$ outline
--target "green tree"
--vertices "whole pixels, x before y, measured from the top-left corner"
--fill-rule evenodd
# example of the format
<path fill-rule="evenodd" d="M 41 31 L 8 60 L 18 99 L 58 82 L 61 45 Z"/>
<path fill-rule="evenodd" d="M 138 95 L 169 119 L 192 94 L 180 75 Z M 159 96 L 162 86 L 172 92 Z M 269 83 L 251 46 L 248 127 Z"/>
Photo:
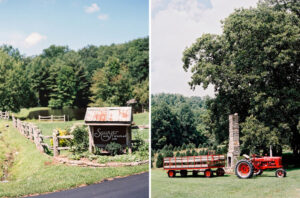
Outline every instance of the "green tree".
<path fill-rule="evenodd" d="M 159 168 L 163 167 L 163 155 L 160 153 L 159 152 L 156 163 L 156 167 Z"/>
<path fill-rule="evenodd" d="M 182 144 L 182 135 L 180 132 L 180 124 L 176 116 L 171 110 L 168 106 L 167 104 L 163 104 L 158 107 L 153 108 L 152 111 L 152 122 L 151 120 L 152 136 L 151 140 L 152 142 L 152 147 L 155 149 L 161 149 L 164 145 L 168 145 L 171 144 L 175 146 L 178 146 Z"/>
<path fill-rule="evenodd" d="M 300 51 L 298 47 L 300 44 L 299 36 L 300 32 L 299 17 L 295 12 L 288 11 L 289 9 L 278 9 L 269 3 L 275 1 L 267 1 L 263 4 L 260 4 L 257 8 L 245 9 L 238 9 L 224 20 L 223 34 L 218 36 L 217 35 L 205 34 L 200 38 L 190 47 L 185 50 L 183 58 L 184 66 L 185 71 L 191 70 L 193 74 L 190 84 L 191 88 L 201 85 L 206 89 L 210 83 L 214 85 L 216 93 L 216 98 L 209 101 L 208 105 L 212 131 L 218 143 L 228 139 L 228 115 L 233 113 L 238 112 L 240 117 L 240 122 L 245 122 L 252 114 L 262 127 L 268 127 L 270 132 L 263 134 L 265 138 L 276 139 L 275 134 L 280 136 L 278 143 L 276 141 L 274 147 L 279 148 L 282 144 L 287 143 L 292 148 L 295 155 L 300 155 L 300 134 L 297 128 L 299 117 L 300 108 L 299 63 Z M 300 9 L 299 3 L 295 1 L 288 1 L 291 9 L 297 8 Z M 264 145 L 263 151 L 267 149 L 270 145 Z"/>

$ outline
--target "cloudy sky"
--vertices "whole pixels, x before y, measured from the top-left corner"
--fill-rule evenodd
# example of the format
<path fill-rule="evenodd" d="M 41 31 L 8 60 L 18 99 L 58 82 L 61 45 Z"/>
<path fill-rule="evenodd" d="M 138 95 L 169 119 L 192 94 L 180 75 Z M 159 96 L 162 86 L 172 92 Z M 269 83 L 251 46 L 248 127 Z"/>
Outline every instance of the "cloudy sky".
<path fill-rule="evenodd" d="M 23 54 L 30 55 L 35 55 L 41 53 L 43 49 L 48 47 L 52 44 L 59 45 L 67 45 L 72 49 L 78 49 L 90 44 L 99 45 L 125 42 L 136 38 L 149 36 L 148 15 L 148 0 L 21 0 L 0 0 L 0 45 L 9 44 L 19 49 Z"/>
<path fill-rule="evenodd" d="M 204 95 L 214 96 L 214 91 L 212 86 L 205 90 L 199 87 L 194 91 L 191 90 L 188 84 L 191 75 L 183 70 L 181 61 L 183 50 L 194 42 L 204 33 L 222 34 L 222 30 L 220 21 L 225 18 L 237 8 L 243 7 L 245 8 L 254 7 L 258 0 L 152 0 L 151 7 L 151 86 L 151 93 L 159 93 L 163 92 L 168 93 L 179 93 L 188 96 L 196 95 L 197 96 L 206 96 Z"/>

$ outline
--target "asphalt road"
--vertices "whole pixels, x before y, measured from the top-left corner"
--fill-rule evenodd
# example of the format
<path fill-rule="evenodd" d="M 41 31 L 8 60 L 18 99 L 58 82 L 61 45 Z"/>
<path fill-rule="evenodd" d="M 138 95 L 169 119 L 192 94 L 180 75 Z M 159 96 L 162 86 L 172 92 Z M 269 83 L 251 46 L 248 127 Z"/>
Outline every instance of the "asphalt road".
<path fill-rule="evenodd" d="M 141 174 L 130 176 L 124 178 L 120 178 L 109 181 L 105 181 L 101 183 L 97 184 L 90 185 L 85 187 L 81 187 L 69 190 L 52 193 L 38 196 L 34 196 L 34 198 L 149 198 L 149 172 Z"/>

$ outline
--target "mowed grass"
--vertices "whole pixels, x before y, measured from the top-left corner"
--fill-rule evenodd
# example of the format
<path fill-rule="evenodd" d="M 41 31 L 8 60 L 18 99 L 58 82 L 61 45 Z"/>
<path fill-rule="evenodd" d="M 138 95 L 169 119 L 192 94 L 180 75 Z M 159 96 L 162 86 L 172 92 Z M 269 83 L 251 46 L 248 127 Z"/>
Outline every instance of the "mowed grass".
<path fill-rule="evenodd" d="M 260 176 L 249 179 L 239 179 L 234 175 L 226 175 L 223 177 L 219 177 L 207 178 L 203 177 L 203 173 L 200 173 L 198 177 L 189 176 L 183 179 L 178 172 L 175 178 L 169 178 L 163 169 L 152 169 L 151 174 L 151 190 L 152 198 L 180 198 L 184 197 L 193 198 L 245 198 L 293 198 L 300 197 L 300 169 L 288 170 L 286 178 L 277 178 L 274 171 L 266 171 Z"/>
<path fill-rule="evenodd" d="M 78 167 L 56 164 L 52 160 L 52 158 L 39 152 L 31 141 L 23 137 L 17 130 L 13 128 L 11 121 L 0 121 L 0 130 L 4 141 L 0 141 L 0 148 L 6 145 L 9 145 L 9 149 L 14 152 L 14 161 L 13 166 L 9 168 L 9 172 L 8 183 L 0 183 L 0 197 L 18 197 L 30 194 L 49 192 L 76 187 L 85 184 L 90 184 L 99 182 L 106 178 L 109 178 L 119 176 L 125 176 L 148 171 L 148 165 L 144 165 L 131 167 L 103 168 L 98 168 Z M 8 128 L 5 127 L 6 124 L 10 124 Z M 1 156 L 1 160 L 3 160 Z"/>

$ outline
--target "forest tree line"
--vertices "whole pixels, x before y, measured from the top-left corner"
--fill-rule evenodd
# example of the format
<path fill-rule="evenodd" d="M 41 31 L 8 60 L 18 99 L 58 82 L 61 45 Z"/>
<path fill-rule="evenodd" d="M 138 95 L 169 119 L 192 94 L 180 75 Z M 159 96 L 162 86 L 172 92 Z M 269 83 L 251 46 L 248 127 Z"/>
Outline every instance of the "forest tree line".
<path fill-rule="evenodd" d="M 67 107 L 82 108 L 89 106 L 125 106 L 127 101 L 134 98 L 140 108 L 148 109 L 149 53 L 149 42 L 148 38 L 141 38 L 122 44 L 114 44 L 107 46 L 99 46 L 89 45 L 76 51 L 71 49 L 67 46 L 58 46 L 52 45 L 43 51 L 40 55 L 29 57 L 22 55 L 20 51 L 10 46 L 4 45 L 0 47 L 0 109 L 3 111 L 11 111 L 16 112 L 23 108 L 40 106 L 44 107 L 59 108 Z"/>

